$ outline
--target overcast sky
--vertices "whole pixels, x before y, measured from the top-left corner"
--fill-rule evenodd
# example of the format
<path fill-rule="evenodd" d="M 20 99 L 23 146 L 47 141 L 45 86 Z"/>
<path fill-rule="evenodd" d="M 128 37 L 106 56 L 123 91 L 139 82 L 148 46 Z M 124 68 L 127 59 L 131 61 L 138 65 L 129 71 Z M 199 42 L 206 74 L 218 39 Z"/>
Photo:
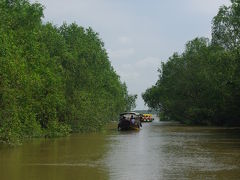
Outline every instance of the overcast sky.
<path fill-rule="evenodd" d="M 104 41 L 111 62 L 114 68 L 121 78 L 121 80 L 126 82 L 129 92 L 133 94 L 138 94 L 137 105 L 137 109 L 147 109 L 140 95 L 148 88 L 155 84 L 158 78 L 158 74 L 157 70 L 160 66 L 161 62 L 166 62 L 168 58 L 175 52 L 182 52 L 187 41 L 191 40 L 196 37 L 211 37 L 211 23 L 212 19 L 217 13 L 220 6 L 224 4 L 229 5 L 231 0 L 37 0 L 45 6 L 45 17 L 44 21 L 50 21 L 56 25 L 60 25 L 64 22 L 70 23 L 75 22 L 79 25 L 85 27 L 91 26 L 94 30 L 100 34 L 100 38 Z M 35 3 L 35 0 L 30 1 Z"/>

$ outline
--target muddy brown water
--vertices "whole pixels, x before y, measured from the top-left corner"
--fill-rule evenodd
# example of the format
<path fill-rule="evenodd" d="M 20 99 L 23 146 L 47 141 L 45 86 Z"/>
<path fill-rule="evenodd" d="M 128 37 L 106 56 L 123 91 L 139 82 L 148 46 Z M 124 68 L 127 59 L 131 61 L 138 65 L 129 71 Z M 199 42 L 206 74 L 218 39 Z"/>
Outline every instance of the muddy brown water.
<path fill-rule="evenodd" d="M 105 133 L 89 134 L 75 134 L 65 138 L 49 139 L 36 139 L 26 142 L 21 146 L 10 148 L 0 144 L 0 180 L 72 180 L 91 180 L 106 179 L 119 180 L 136 179 L 140 180 L 191 179 L 240 179 L 240 129 L 236 128 L 202 127 L 189 127 L 173 123 L 159 122 L 157 119 L 151 123 L 145 123 L 140 131 L 133 131 L 119 132 L 114 128 Z"/>

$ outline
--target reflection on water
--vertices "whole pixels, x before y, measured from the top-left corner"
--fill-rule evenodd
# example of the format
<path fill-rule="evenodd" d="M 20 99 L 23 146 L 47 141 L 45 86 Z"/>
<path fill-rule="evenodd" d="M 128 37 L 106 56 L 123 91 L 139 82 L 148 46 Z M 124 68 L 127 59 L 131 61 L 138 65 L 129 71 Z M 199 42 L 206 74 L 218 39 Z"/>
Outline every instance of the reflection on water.
<path fill-rule="evenodd" d="M 240 179 L 240 130 L 231 128 L 195 127 L 188 127 L 177 124 L 159 122 L 156 120 L 151 123 L 144 123 L 141 131 L 133 131 L 119 132 L 115 130 L 111 130 L 106 134 L 96 134 L 74 135 L 64 138 L 48 140 L 40 139 L 31 141 L 19 147 L 11 148 L 0 146 L 0 180 L 11 179 L 74 179 L 114 179 L 112 180 L 141 179 L 147 180 L 156 179 Z"/>

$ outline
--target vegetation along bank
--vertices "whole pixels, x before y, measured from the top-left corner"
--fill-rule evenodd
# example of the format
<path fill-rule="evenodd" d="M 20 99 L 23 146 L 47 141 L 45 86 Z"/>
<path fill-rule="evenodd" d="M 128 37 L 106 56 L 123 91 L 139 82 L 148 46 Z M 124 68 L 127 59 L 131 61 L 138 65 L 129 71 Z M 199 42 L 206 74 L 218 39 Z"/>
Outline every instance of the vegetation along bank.
<path fill-rule="evenodd" d="M 194 40 L 187 42 L 185 50 L 182 54 L 175 53 L 170 57 L 166 63 L 162 63 L 159 73 L 159 79 L 155 85 L 145 91 L 142 96 L 146 104 L 160 113 L 160 119 L 165 120 L 176 120 L 188 124 L 215 125 L 221 125 L 240 126 L 240 0 L 231 0 L 231 4 L 229 7 L 225 6 L 220 7 L 217 15 L 213 18 L 212 25 L 212 39 L 202 38 L 195 38 Z"/>
<path fill-rule="evenodd" d="M 59 27 L 57 27 L 51 23 L 42 23 L 44 7 L 38 3 L 31 3 L 27 0 L 0 0 L 0 91 L 0 141 L 13 144 L 21 142 L 21 139 L 35 137 L 51 137 L 64 136 L 72 132 L 98 131 L 103 127 L 111 120 L 115 119 L 120 112 L 130 110 L 135 104 L 136 95 L 129 95 L 127 89 L 126 84 L 121 82 L 119 77 L 111 65 L 104 44 L 97 33 L 91 28 L 84 28 L 74 23 L 69 25 L 65 24 Z"/>

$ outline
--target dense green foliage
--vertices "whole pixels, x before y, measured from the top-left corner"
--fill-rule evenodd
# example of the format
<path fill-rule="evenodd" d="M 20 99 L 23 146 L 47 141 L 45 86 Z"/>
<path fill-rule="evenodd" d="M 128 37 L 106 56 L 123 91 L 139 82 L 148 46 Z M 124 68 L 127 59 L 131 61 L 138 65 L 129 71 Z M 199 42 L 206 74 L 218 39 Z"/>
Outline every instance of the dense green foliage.
<path fill-rule="evenodd" d="M 185 51 L 181 54 L 174 53 L 166 63 L 162 63 L 159 79 L 155 85 L 150 88 L 142 95 L 145 102 L 150 108 L 157 109 L 160 113 L 161 120 L 176 120 L 183 123 L 192 124 L 217 125 L 240 125 L 240 56 L 239 52 L 240 48 L 239 44 L 240 32 L 240 0 L 232 0 L 232 5 L 229 7 L 224 6 L 220 8 L 218 13 L 213 20 L 212 36 L 213 36 L 212 42 L 205 38 L 197 38 L 187 43 Z"/>
<path fill-rule="evenodd" d="M 40 20 L 43 16 L 43 5 L 36 3 L 32 4 L 25 0 L 0 0 L 0 91 L 0 141 L 11 143 L 16 143 L 25 137 L 38 137 L 40 136 L 51 137 L 67 135 L 71 131 L 96 131 L 100 129 L 109 121 L 115 119 L 119 112 L 130 109 L 134 103 L 128 94 L 126 85 L 122 83 L 110 63 L 103 43 L 99 38 L 98 34 L 94 32 L 91 28 L 86 29 L 75 24 L 68 25 L 64 23 L 60 28 L 56 27 L 50 23 L 45 24 Z"/>
<path fill-rule="evenodd" d="M 232 4 L 232 5 L 228 7 L 226 6 L 222 6 L 219 10 L 218 14 L 214 17 L 213 21 L 212 34 L 212 40 L 213 44 L 223 47 L 228 50 L 235 50 L 239 51 L 240 43 L 240 0 L 231 0 Z"/>
<path fill-rule="evenodd" d="M 134 95 L 129 95 L 127 94 L 125 95 L 127 104 L 126 105 L 126 111 L 128 111 L 132 110 L 136 108 L 136 103 L 137 95 L 136 94 Z"/>

